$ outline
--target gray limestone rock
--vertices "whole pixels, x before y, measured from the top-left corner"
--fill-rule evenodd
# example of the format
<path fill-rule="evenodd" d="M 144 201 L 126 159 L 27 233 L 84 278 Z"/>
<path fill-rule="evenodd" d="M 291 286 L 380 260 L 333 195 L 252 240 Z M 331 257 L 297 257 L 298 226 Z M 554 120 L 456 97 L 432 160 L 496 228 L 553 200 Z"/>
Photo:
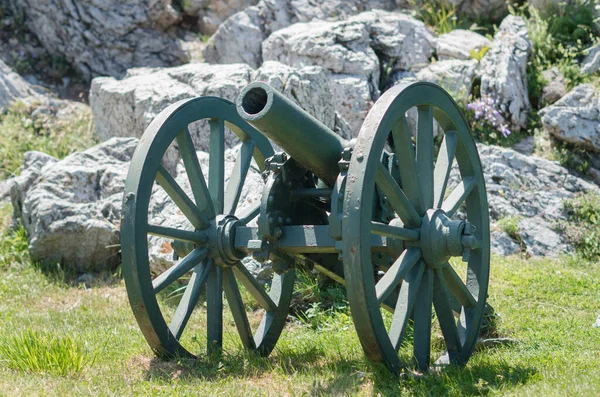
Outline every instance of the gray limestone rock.
<path fill-rule="evenodd" d="M 502 22 L 495 36 L 492 47 L 483 58 L 481 64 L 482 75 L 481 80 L 481 94 L 490 96 L 494 98 L 506 121 L 510 123 L 511 130 L 518 131 L 527 127 L 528 114 L 531 106 L 528 96 L 527 78 L 526 74 L 527 60 L 532 45 L 528 33 L 526 24 L 523 18 L 509 15 Z"/>
<path fill-rule="evenodd" d="M 17 100 L 21 100 L 33 96 L 37 98 L 38 94 L 34 88 L 18 74 L 13 71 L 10 67 L 0 60 L 0 111 L 8 107 Z"/>
<path fill-rule="evenodd" d="M 600 94 L 592 84 L 584 84 L 576 87 L 566 95 L 552 105 L 542 109 L 540 112 L 544 128 L 550 134 L 559 139 L 582 147 L 596 152 L 600 151 Z"/>
<path fill-rule="evenodd" d="M 471 51 L 480 51 L 482 48 L 487 47 L 491 48 L 493 42 L 478 33 L 468 30 L 456 29 L 439 36 L 435 39 L 435 47 L 437 58 L 440 60 L 451 59 L 457 59 L 468 60 L 472 59 Z"/>
<path fill-rule="evenodd" d="M 115 138 L 82 152 L 76 152 L 59 161 L 35 153 L 27 155 L 33 162 L 27 163 L 22 175 L 30 175 L 25 183 L 17 181 L 12 190 L 12 200 L 15 213 L 29 234 L 29 249 L 33 259 L 45 263 L 59 262 L 61 266 L 81 272 L 97 271 L 114 268 L 120 261 L 118 253 L 120 212 L 124 183 L 130 159 L 137 144 L 137 138 Z"/>
<path fill-rule="evenodd" d="M 566 94 L 567 90 L 565 84 L 565 80 L 563 75 L 557 67 L 553 67 L 541 73 L 548 83 L 542 90 L 541 103 L 544 105 L 548 105 L 552 104 L 558 100 Z"/>
<path fill-rule="evenodd" d="M 477 61 L 473 60 L 446 60 L 433 63 L 416 73 L 416 79 L 422 81 L 428 81 L 439 85 L 450 93 L 454 98 L 468 98 L 471 90 L 477 67 Z"/>
<path fill-rule="evenodd" d="M 600 44 L 597 44 L 589 49 L 588 48 L 588 52 L 581 64 L 581 72 L 585 74 L 592 74 L 600 70 Z"/>
<path fill-rule="evenodd" d="M 177 37 L 174 30 L 182 16 L 172 7 L 170 0 L 82 0 L 78 1 L 64 0 L 10 0 L 26 15 L 26 22 L 31 31 L 35 33 L 43 45 L 50 53 L 62 56 L 88 78 L 100 75 L 122 76 L 128 68 L 136 66 L 171 66 L 187 62 L 190 56 L 183 50 L 181 41 Z"/>

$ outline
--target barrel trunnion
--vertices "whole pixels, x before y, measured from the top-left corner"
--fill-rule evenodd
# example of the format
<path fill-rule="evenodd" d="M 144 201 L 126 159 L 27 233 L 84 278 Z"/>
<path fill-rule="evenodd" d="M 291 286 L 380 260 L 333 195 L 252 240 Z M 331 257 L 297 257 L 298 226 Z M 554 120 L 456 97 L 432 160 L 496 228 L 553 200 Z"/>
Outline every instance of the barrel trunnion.
<path fill-rule="evenodd" d="M 133 158 L 126 185 L 122 227 L 123 268 L 130 302 L 143 333 L 153 350 L 162 357 L 193 356 L 203 349 L 210 356 L 232 341 L 223 341 L 223 321 L 233 321 L 243 346 L 264 355 L 271 352 L 283 328 L 291 299 L 296 265 L 315 269 L 345 285 L 358 337 L 369 360 L 384 362 L 394 373 L 411 364 L 424 371 L 429 368 L 433 311 L 447 349 L 437 363 L 465 364 L 473 351 L 484 312 L 489 274 L 489 220 L 485 187 L 478 154 L 468 127 L 452 98 L 438 86 L 425 82 L 389 89 L 371 109 L 355 143 L 346 141 L 265 83 L 253 83 L 243 90 L 235 105 L 222 99 L 207 97 L 182 101 L 164 110 L 146 131 Z M 152 224 L 148 217 L 150 197 L 162 188 L 189 221 L 187 229 Z M 170 268 L 152 279 L 149 260 L 148 234 L 167 238 L 181 259 Z M 187 126 L 200 119 L 210 120 L 210 143 L 208 169 L 201 167 Z M 264 186 L 260 204 L 238 211 L 240 197 L 250 166 L 262 171 Z M 189 181 L 189 195 L 160 163 L 171 144 L 178 146 Z M 230 174 L 224 175 L 225 127 L 234 132 L 242 145 Z M 179 303 L 173 309 L 156 297 L 182 277 L 189 279 Z M 243 266 L 251 258 L 272 270 L 270 280 L 259 280 Z M 418 111 L 417 129 L 411 134 L 404 114 L 415 106 Z M 434 121 L 445 132 L 438 151 L 434 141 Z M 456 186 L 450 186 L 452 166 L 461 179 Z M 267 137 L 286 151 L 274 154 Z M 259 320 L 247 306 L 263 309 Z M 451 257 L 461 257 L 465 266 L 457 266 Z M 406 344 L 412 345 L 412 354 L 405 356 Z M 198 348 L 198 340 L 207 347 Z"/>

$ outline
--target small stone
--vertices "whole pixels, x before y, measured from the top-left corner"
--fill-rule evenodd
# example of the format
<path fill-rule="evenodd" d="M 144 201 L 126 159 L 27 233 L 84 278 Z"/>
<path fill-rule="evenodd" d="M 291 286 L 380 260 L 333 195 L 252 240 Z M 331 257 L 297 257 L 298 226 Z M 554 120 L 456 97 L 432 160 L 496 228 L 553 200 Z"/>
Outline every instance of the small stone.
<path fill-rule="evenodd" d="M 595 322 L 592 326 L 592 328 L 600 328 L 600 317 L 599 315 Z"/>

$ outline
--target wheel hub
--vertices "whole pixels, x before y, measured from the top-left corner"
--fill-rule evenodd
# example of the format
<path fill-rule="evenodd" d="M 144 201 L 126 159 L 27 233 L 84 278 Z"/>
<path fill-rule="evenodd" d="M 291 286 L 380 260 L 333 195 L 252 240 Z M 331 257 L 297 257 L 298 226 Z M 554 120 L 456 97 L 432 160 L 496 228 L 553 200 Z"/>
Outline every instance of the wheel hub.
<path fill-rule="evenodd" d="M 215 232 L 209 237 L 209 248 L 212 250 L 210 256 L 214 259 L 216 264 L 222 266 L 232 266 L 244 257 L 245 254 L 235 249 L 235 229 L 239 221 L 238 218 L 232 215 L 218 215 L 214 220 L 214 227 L 212 224 L 210 229 Z"/>
<path fill-rule="evenodd" d="M 467 222 L 460 220 L 452 220 L 446 216 L 443 210 L 439 209 L 436 210 L 430 209 L 426 213 L 422 220 L 420 232 L 420 245 L 424 262 L 431 268 L 440 268 L 444 266 L 450 257 L 463 255 L 463 248 L 462 239 Z"/>

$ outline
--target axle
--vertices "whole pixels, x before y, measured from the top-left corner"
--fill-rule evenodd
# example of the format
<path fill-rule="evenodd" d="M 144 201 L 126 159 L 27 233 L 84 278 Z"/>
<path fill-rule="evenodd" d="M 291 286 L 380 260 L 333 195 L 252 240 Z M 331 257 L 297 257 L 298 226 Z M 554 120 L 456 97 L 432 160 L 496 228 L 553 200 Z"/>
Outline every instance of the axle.
<path fill-rule="evenodd" d="M 339 172 L 338 164 L 343 148 L 347 146 L 348 142 L 333 132 L 322 123 L 264 82 L 257 82 L 246 86 L 237 99 L 237 110 L 241 117 L 260 131 L 283 149 L 300 164 L 320 178 L 330 187 L 334 185 Z"/>

